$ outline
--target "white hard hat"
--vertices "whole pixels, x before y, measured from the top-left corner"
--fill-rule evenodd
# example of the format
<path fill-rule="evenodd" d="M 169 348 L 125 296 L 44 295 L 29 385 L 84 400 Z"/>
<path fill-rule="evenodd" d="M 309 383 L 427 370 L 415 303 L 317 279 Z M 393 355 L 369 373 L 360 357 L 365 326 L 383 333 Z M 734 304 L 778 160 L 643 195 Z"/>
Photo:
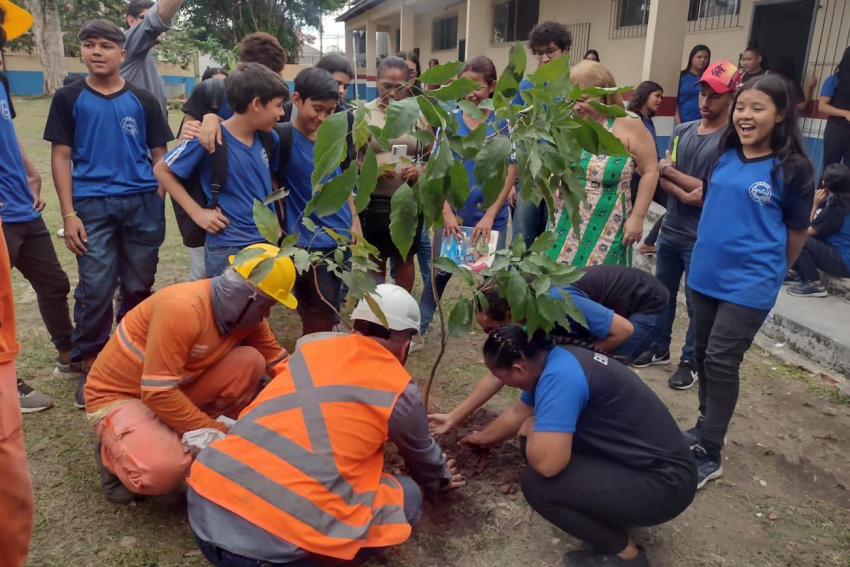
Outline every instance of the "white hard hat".
<path fill-rule="evenodd" d="M 378 284 L 374 293 L 370 294 L 385 315 L 389 329 L 398 331 L 411 330 L 419 331 L 421 317 L 418 302 L 404 289 L 395 284 Z M 367 321 L 384 326 L 379 317 L 374 313 L 365 299 L 361 299 L 352 313 L 352 319 Z"/>

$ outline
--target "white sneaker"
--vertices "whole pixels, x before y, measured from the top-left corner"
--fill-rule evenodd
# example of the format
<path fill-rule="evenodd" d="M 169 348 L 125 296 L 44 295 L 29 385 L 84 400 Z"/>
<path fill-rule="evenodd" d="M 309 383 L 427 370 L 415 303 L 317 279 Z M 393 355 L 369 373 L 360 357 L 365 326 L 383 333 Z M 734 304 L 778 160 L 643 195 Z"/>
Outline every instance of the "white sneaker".
<path fill-rule="evenodd" d="M 409 355 L 424 348 L 425 342 L 421 335 L 417 333 L 412 337 L 409 348 Z"/>
<path fill-rule="evenodd" d="M 65 236 L 65 234 L 64 227 L 57 230 L 56 235 L 59 238 L 64 238 Z"/>

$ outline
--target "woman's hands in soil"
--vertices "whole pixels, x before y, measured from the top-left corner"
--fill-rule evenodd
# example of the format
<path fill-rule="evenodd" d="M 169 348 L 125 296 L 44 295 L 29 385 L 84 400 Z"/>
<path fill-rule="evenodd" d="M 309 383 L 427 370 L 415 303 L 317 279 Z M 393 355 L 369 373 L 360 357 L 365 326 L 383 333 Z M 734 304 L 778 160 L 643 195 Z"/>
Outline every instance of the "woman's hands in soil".
<path fill-rule="evenodd" d="M 450 414 L 428 414 L 429 426 L 430 435 L 441 435 L 445 434 L 455 427 L 456 423 Z"/>
<path fill-rule="evenodd" d="M 497 444 L 490 440 L 488 435 L 484 435 L 484 432 L 478 431 L 474 431 L 473 433 L 460 439 L 458 443 L 472 445 L 482 448 L 488 448 Z"/>
<path fill-rule="evenodd" d="M 466 481 L 462 474 L 458 472 L 455 459 L 446 460 L 446 465 L 451 476 L 447 483 L 441 489 L 444 493 L 453 490 L 466 486 Z"/>

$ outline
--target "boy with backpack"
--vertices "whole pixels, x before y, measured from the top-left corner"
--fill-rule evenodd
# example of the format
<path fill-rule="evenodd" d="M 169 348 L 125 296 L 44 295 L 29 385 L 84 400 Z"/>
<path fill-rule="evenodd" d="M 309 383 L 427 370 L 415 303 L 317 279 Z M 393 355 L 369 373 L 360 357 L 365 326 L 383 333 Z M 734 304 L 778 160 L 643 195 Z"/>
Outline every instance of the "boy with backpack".
<path fill-rule="evenodd" d="M 198 139 L 185 140 L 155 167 L 155 173 L 162 186 L 198 226 L 207 232 L 205 246 L 206 277 L 214 277 L 224 272 L 229 265 L 228 258 L 247 246 L 265 241 L 255 224 L 253 216 L 254 199 L 262 201 L 274 191 L 270 170 L 277 171 L 279 140 L 273 129 L 283 113 L 282 106 L 288 91 L 282 77 L 260 63 L 242 63 L 225 81 L 226 101 L 235 114 L 221 123 L 222 143 L 212 155 L 202 147 Z M 186 190 L 183 180 L 190 178 L 194 172 L 198 174 L 206 199 L 204 208 Z"/>
<path fill-rule="evenodd" d="M 174 138 L 159 103 L 150 92 L 133 86 L 119 75 L 119 66 L 125 57 L 123 31 L 107 20 L 92 20 L 83 25 L 79 33 L 82 57 L 89 73 L 87 77 L 57 91 L 52 101 L 43 138 L 52 143 L 51 165 L 64 223 L 65 244 L 77 257 L 79 281 L 75 291 L 74 328 L 72 335 L 72 360 L 83 362 L 75 403 L 79 409 L 85 408 L 82 394 L 86 373 L 107 341 L 112 327 L 113 309 L 112 300 L 120 278 L 123 302 L 129 310 L 149 296 L 155 279 L 159 248 L 165 237 L 164 203 L 151 168 L 166 154 L 166 144 Z"/>

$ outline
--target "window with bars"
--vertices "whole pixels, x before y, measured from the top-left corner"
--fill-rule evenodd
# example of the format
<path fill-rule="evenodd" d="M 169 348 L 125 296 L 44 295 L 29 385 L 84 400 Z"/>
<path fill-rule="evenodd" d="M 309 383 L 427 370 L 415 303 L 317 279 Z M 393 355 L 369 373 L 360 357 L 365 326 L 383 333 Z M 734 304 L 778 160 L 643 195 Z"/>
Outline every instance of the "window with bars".
<path fill-rule="evenodd" d="M 494 3 L 492 7 L 492 18 L 491 43 L 495 45 L 527 40 L 531 31 L 537 23 L 539 15 L 539 0 L 501 0 Z"/>
<path fill-rule="evenodd" d="M 590 47 L 589 43 L 590 31 L 590 22 L 585 23 L 567 24 L 566 27 L 570 32 L 573 39 L 570 54 L 570 61 L 571 67 L 579 62 Z"/>
<path fill-rule="evenodd" d="M 432 51 L 439 51 L 455 49 L 457 47 L 458 35 L 458 14 L 439 18 L 432 21 Z"/>
<path fill-rule="evenodd" d="M 719 29 L 739 26 L 741 0 L 690 0 L 688 15 L 688 31 L 699 31 L 713 29 Z"/>
<path fill-rule="evenodd" d="M 649 16 L 650 0 L 612 0 L 610 21 L 609 38 L 613 39 L 633 37 L 640 37 L 645 35 Z"/>

